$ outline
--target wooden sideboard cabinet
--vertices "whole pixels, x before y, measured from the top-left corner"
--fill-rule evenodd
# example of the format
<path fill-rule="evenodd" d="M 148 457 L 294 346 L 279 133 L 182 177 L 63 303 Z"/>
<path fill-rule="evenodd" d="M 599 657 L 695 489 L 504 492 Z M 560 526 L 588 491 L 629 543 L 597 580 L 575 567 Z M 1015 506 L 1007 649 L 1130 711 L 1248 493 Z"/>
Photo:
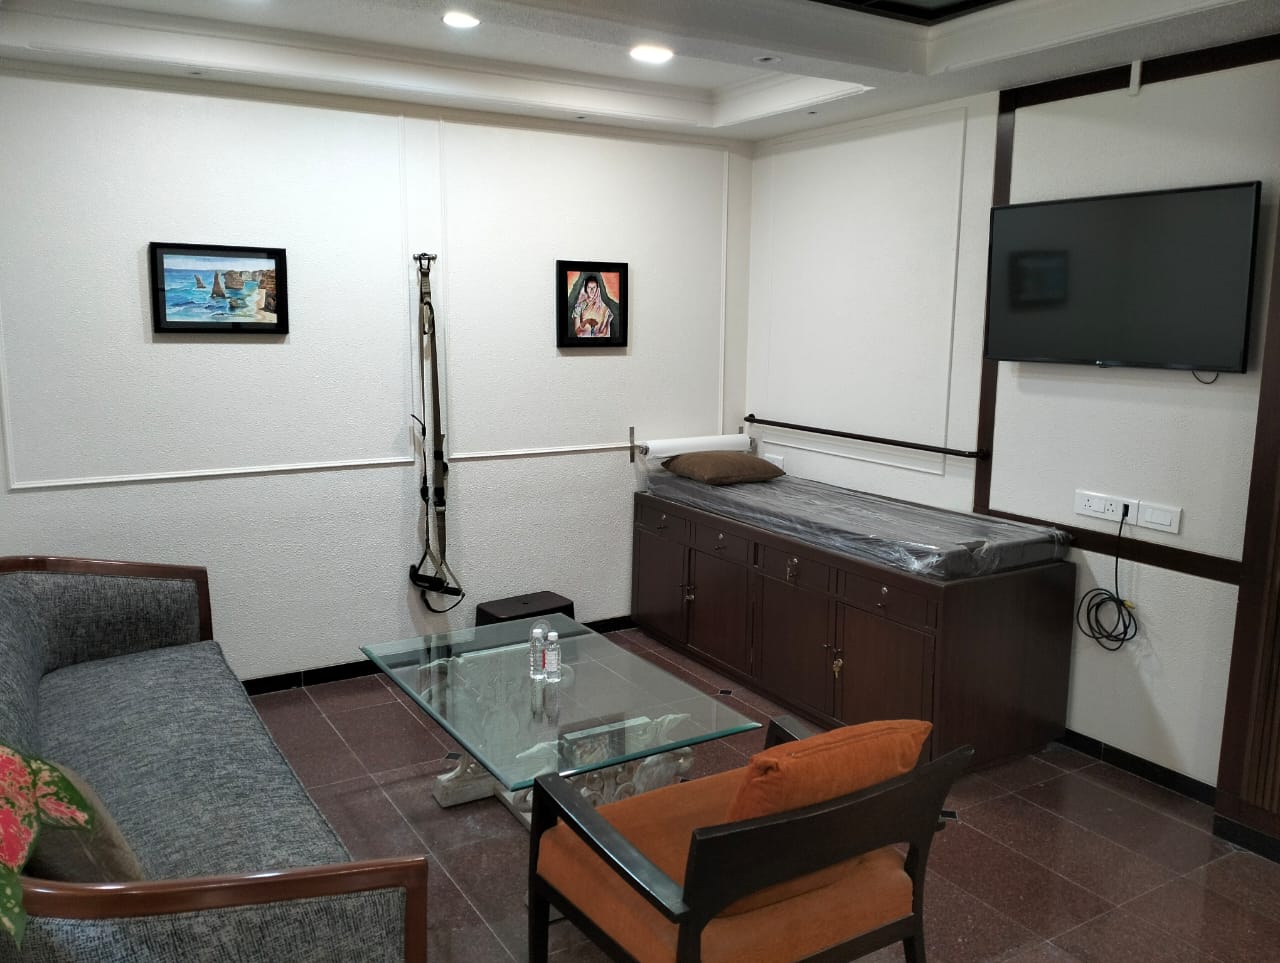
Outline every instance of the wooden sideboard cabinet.
<path fill-rule="evenodd" d="M 935 756 L 966 743 L 975 746 L 975 764 L 989 763 L 1041 747 L 1064 732 L 1073 619 L 1075 566 L 1067 561 L 1052 562 L 990 575 L 943 581 L 837 554 L 752 526 L 641 493 L 635 495 L 632 618 L 652 636 L 771 696 L 781 704 L 826 725 L 890 718 L 922 718 L 935 724 L 929 751 Z"/>

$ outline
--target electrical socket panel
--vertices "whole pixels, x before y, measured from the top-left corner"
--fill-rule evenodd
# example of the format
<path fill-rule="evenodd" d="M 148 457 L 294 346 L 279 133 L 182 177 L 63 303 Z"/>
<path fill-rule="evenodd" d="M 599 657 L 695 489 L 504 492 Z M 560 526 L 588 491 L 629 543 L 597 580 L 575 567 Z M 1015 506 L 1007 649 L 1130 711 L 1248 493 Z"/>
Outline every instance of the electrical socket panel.
<path fill-rule="evenodd" d="M 773 464 L 777 467 L 785 470 L 785 456 L 778 454 L 765 453 L 762 457 L 767 461 Z"/>
<path fill-rule="evenodd" d="M 1136 499 L 1083 490 L 1075 490 L 1074 513 L 1107 520 L 1119 523 L 1123 516 L 1129 523 L 1136 523 L 1138 518 L 1140 502 Z M 1124 509 L 1127 505 L 1128 511 L 1126 516 Z"/>

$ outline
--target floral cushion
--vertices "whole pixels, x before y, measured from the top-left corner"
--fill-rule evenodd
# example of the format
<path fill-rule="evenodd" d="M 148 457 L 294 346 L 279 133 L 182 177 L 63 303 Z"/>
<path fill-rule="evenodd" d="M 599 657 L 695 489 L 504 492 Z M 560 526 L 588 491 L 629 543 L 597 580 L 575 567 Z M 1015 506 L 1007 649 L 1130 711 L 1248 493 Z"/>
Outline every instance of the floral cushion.
<path fill-rule="evenodd" d="M 26 923 L 26 912 L 22 905 L 22 889 L 18 877 L 27 863 L 43 826 L 91 829 L 95 823 L 92 811 L 81 794 L 57 767 L 40 759 L 25 757 L 9 747 L 0 745 L 0 925 L 20 946 Z"/>
<path fill-rule="evenodd" d="M 40 832 L 35 849 L 25 870 L 26 875 L 45 879 L 72 882 L 124 882 L 144 879 L 145 875 L 137 857 L 105 805 L 79 774 L 66 765 L 59 765 L 61 771 L 82 796 L 95 816 L 92 829 L 46 826 Z"/>

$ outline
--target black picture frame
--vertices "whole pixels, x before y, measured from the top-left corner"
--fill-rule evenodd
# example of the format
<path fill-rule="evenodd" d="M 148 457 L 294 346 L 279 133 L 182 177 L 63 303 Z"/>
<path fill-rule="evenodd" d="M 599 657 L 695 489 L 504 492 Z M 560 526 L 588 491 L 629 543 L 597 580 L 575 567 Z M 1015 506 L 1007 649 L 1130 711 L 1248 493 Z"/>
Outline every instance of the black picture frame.
<path fill-rule="evenodd" d="M 628 264 L 621 262 L 556 260 L 557 317 L 556 326 L 557 346 L 561 348 L 590 348 L 623 347 L 628 344 L 628 321 L 627 298 Z M 600 297 L 595 308 L 589 308 L 588 285 L 594 279 Z M 598 333 L 602 327 L 606 333 Z"/>
<path fill-rule="evenodd" d="M 286 251 L 282 248 L 150 242 L 149 258 L 152 325 L 154 333 L 256 334 L 281 335 L 289 332 Z"/>

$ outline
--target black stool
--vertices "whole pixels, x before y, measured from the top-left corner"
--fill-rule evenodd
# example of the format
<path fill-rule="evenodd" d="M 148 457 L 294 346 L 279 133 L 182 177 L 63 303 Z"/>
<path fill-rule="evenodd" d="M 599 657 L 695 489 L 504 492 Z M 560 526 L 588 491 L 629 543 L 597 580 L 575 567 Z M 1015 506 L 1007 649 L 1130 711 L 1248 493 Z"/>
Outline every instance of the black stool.
<path fill-rule="evenodd" d="M 476 610 L 476 625 L 480 626 L 557 613 L 562 613 L 570 619 L 574 618 L 574 602 L 560 595 L 549 591 L 541 591 L 478 604 Z"/>

